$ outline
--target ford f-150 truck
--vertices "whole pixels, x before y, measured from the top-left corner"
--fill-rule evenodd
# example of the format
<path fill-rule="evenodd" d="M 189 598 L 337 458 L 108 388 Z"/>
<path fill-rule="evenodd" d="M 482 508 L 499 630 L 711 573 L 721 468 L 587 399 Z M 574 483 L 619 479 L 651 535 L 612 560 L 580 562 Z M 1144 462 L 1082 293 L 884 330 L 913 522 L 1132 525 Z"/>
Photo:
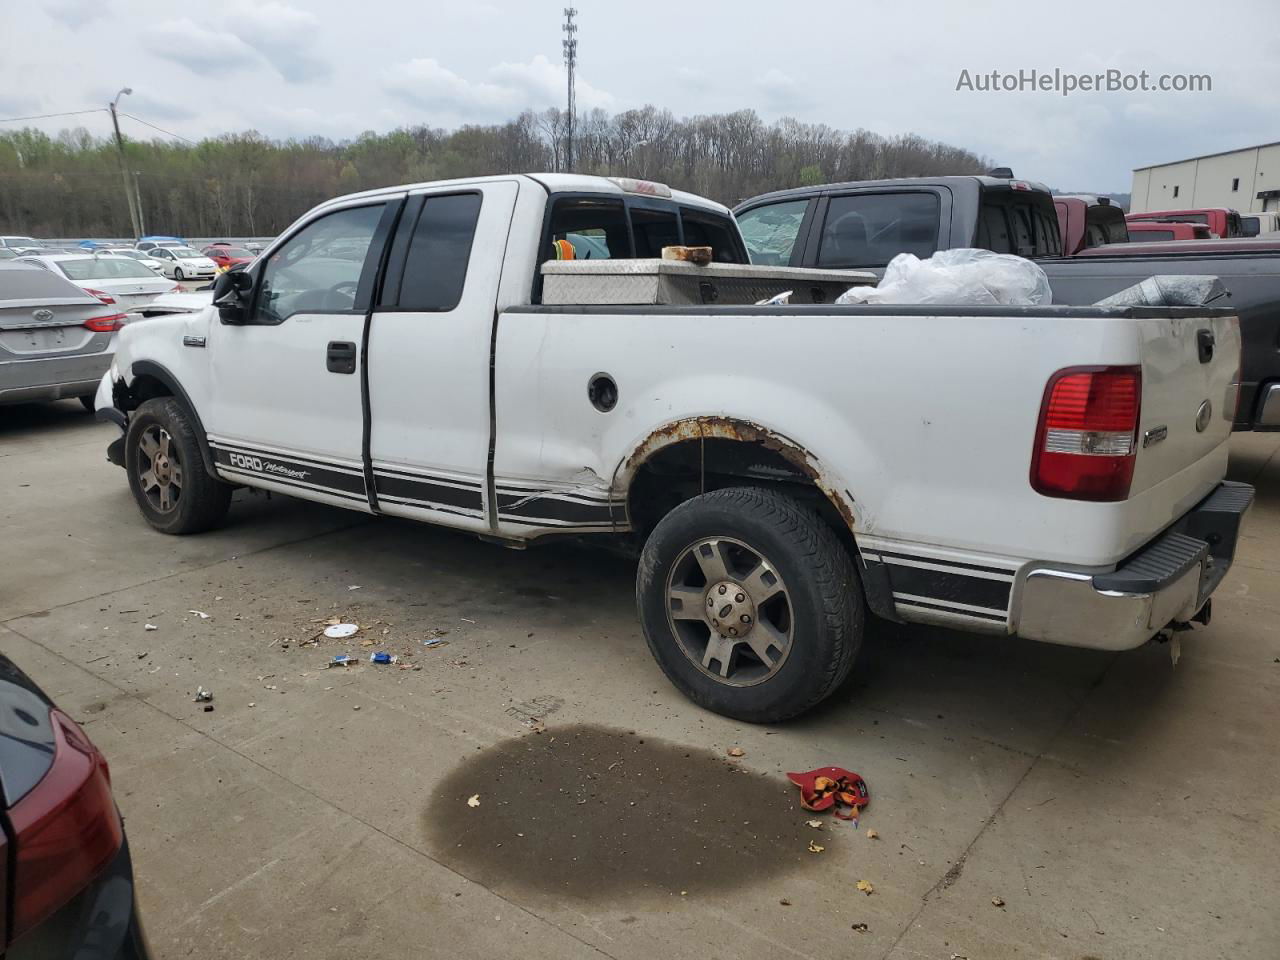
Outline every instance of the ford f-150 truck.
<path fill-rule="evenodd" d="M 828 184 L 781 191 L 746 200 L 734 209 L 753 262 L 804 267 L 870 269 L 879 273 L 894 255 L 906 252 L 925 258 L 936 251 L 959 247 L 976 247 L 1035 259 L 1049 278 L 1055 304 L 1090 305 L 1155 274 L 1189 274 L 1217 276 L 1231 295 L 1230 306 L 1240 319 L 1244 345 L 1241 397 L 1235 420 L 1235 429 L 1280 430 L 1280 252 L 1255 239 L 1248 250 L 1226 245 L 1185 251 L 1164 245 L 1113 243 L 1101 248 L 1084 247 L 1073 256 L 1064 256 L 1053 196 L 1043 184 L 999 177 L 955 176 Z"/>
<path fill-rule="evenodd" d="M 649 183 L 564 175 L 513 175 L 389 188 L 336 199 L 305 214 L 244 271 L 221 276 L 211 308 L 128 326 L 97 396 L 98 413 L 125 431 L 110 447 L 147 522 L 167 534 L 206 530 L 223 520 L 234 484 L 269 490 L 360 511 L 442 524 L 516 547 L 559 535 L 631 538 L 642 546 L 636 579 L 639 616 L 651 651 L 672 682 L 700 705 L 746 721 L 775 721 L 801 713 L 831 693 L 850 672 L 868 614 L 1097 649 L 1133 648 L 1174 624 L 1207 619 L 1209 598 L 1228 568 L 1252 487 L 1223 482 L 1239 364 L 1239 324 L 1229 311 L 1208 308 L 543 305 L 541 265 L 579 245 L 593 257 L 656 257 L 665 243 L 711 246 L 719 271 L 747 256 L 726 208 Z"/>

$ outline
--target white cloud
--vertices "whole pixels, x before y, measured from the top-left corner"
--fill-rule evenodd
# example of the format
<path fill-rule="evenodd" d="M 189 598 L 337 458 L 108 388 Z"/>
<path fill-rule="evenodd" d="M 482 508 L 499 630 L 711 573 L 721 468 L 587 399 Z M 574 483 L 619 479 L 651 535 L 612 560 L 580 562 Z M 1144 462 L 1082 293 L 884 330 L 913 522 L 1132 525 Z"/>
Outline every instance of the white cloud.
<path fill-rule="evenodd" d="M 229 72 L 261 63 L 261 58 L 257 52 L 234 34 L 205 26 L 186 18 L 152 25 L 143 30 L 143 44 L 150 53 L 183 66 L 200 75 Z"/>
<path fill-rule="evenodd" d="M 286 80 L 295 83 L 304 83 L 328 78 L 333 73 L 331 63 L 315 52 L 320 31 L 320 21 L 314 14 L 279 2 L 257 3 L 252 0 L 239 0 L 228 8 L 221 22 L 247 45 L 253 47 Z"/>
<path fill-rule="evenodd" d="M 393 65 L 384 71 L 382 78 L 384 90 L 420 108 L 473 122 L 507 119 L 527 108 L 539 109 L 563 104 L 565 96 L 564 70 L 539 54 L 526 63 L 501 63 L 489 69 L 484 80 L 469 80 L 450 70 L 433 58 L 420 58 Z M 597 107 L 609 110 L 614 104 L 614 97 L 579 78 L 575 84 L 579 110 L 586 111 Z"/>
<path fill-rule="evenodd" d="M 754 86 L 756 102 L 768 112 L 785 113 L 800 111 L 815 104 L 814 98 L 803 84 L 790 75 L 775 67 L 768 70 L 755 80 Z"/>

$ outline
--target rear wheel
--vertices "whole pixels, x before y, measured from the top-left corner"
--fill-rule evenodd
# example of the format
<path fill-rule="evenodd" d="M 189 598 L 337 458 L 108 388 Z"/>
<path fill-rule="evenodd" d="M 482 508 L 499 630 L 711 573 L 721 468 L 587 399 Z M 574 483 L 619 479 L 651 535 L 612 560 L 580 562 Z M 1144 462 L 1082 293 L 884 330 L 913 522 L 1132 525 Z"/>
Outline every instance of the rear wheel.
<path fill-rule="evenodd" d="M 199 443 L 183 405 L 171 396 L 148 400 L 139 407 L 130 421 L 125 447 L 126 471 L 134 498 L 147 521 L 159 531 L 171 534 L 200 533 L 219 524 L 226 515 L 231 495 L 231 487 L 209 475 L 204 465 Z"/>
<path fill-rule="evenodd" d="M 174 272 L 175 274 L 175 279 L 180 282 L 185 279 L 182 269 L 183 268 L 177 267 Z"/>
<path fill-rule="evenodd" d="M 715 491 L 684 502 L 660 521 L 644 547 L 637 577 L 637 599 L 645 635 L 653 655 L 672 683 L 693 701 L 720 714 L 751 722 L 775 722 L 801 714 L 825 698 L 847 677 L 862 638 L 865 615 L 861 586 L 849 555 L 821 518 L 791 497 L 754 487 Z"/>

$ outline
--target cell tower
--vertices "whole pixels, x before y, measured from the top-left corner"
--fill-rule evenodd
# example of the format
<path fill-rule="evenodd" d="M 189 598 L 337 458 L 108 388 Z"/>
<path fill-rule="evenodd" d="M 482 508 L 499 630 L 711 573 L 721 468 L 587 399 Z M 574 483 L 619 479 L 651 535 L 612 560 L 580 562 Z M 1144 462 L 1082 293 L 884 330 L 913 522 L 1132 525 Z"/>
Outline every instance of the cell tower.
<path fill-rule="evenodd" d="M 578 27 L 573 21 L 578 12 L 575 7 L 564 8 L 565 22 L 562 27 L 565 36 L 562 41 L 564 61 L 567 72 L 567 116 L 565 166 L 566 171 L 572 172 L 573 166 L 575 117 L 576 111 L 574 78 L 576 64 L 577 40 L 576 35 Z"/>

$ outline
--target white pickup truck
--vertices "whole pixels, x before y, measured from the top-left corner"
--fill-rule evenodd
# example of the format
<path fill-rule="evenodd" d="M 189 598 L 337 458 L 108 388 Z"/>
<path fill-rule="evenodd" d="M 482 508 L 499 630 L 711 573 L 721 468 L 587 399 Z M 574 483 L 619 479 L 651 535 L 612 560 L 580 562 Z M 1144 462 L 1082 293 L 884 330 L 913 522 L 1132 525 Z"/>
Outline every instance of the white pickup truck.
<path fill-rule="evenodd" d="M 1126 649 L 1209 614 L 1209 597 L 1229 567 L 1252 487 L 1224 482 L 1240 360 L 1239 324 L 1228 311 L 1206 308 L 542 305 L 542 265 L 571 237 L 580 257 L 657 257 L 665 244 L 711 245 L 720 263 L 746 263 L 741 237 L 725 207 L 651 183 L 565 175 L 512 175 L 382 189 L 330 201 L 304 215 L 243 272 L 223 276 L 210 309 L 127 326 L 97 396 L 98 413 L 124 430 L 107 455 L 123 467 L 144 518 L 167 534 L 203 531 L 223 519 L 234 484 L 260 488 L 357 510 L 443 524 L 517 547 L 555 535 L 630 537 L 643 546 L 637 576 L 638 611 L 651 651 L 673 683 L 697 703 L 732 717 L 768 723 L 798 714 L 828 696 L 850 672 L 868 613 L 1082 647 Z"/>

